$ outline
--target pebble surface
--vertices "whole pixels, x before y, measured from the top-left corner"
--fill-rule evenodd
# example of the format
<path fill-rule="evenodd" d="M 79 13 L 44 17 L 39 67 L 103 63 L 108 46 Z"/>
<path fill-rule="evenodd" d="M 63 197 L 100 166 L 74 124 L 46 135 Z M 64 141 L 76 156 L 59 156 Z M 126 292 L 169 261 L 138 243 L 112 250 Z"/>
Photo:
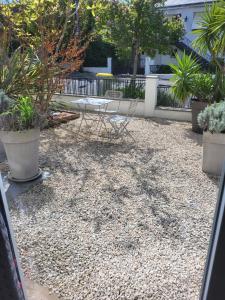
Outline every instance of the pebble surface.
<path fill-rule="evenodd" d="M 198 300 L 218 189 L 218 179 L 204 174 L 201 169 L 202 159 L 202 136 L 192 132 L 190 124 L 156 119 L 152 120 L 137 119 L 129 125 L 136 142 L 116 143 L 112 144 L 105 142 L 97 141 L 95 137 L 77 140 L 75 131 L 78 125 L 79 120 L 72 121 L 57 128 L 42 131 L 40 162 L 42 168 L 51 172 L 52 176 L 15 200 L 10 206 L 13 225 L 25 275 L 34 281 L 47 287 L 61 299 L 70 300 L 111 300 L 122 299 L 137 300 L 142 299 L 167 300 Z"/>

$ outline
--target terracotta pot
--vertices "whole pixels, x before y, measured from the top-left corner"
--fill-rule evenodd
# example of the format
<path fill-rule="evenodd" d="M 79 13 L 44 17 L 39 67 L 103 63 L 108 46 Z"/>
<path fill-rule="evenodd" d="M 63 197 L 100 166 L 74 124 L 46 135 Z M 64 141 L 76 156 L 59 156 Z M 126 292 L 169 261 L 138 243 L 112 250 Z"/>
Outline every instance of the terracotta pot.
<path fill-rule="evenodd" d="M 204 102 L 192 100 L 192 131 L 196 132 L 197 133 L 202 134 L 203 132 L 203 130 L 199 127 L 197 119 L 198 118 L 198 114 L 206 108 L 208 104 L 207 102 Z"/>

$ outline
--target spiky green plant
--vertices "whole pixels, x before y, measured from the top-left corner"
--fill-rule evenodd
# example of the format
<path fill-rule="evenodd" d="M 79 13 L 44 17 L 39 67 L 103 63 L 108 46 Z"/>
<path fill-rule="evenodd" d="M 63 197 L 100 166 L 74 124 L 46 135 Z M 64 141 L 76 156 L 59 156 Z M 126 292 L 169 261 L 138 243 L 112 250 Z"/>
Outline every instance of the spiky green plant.
<path fill-rule="evenodd" d="M 18 131 L 31 129 L 37 127 L 41 126 L 41 119 L 33 103 L 32 98 L 26 96 L 18 98 L 16 101 L 11 102 L 9 106 L 8 104 L 6 108 L 0 115 L 0 126 L 1 130 L 10 131 Z M 7 96 L 4 97 L 7 98 Z"/>
<path fill-rule="evenodd" d="M 205 5 L 205 11 L 203 15 L 199 21 L 199 29 L 195 30 L 197 37 L 193 44 L 194 47 L 199 49 L 202 53 L 206 53 L 209 51 L 212 57 L 213 62 L 221 72 L 225 73 L 224 67 L 223 60 L 221 61 L 220 57 L 224 57 L 225 51 L 225 0 L 220 0 L 222 1 L 217 1 L 211 5 Z"/>
<path fill-rule="evenodd" d="M 169 64 L 173 72 L 173 78 L 172 76 L 171 80 L 173 83 L 172 91 L 176 97 L 180 102 L 184 103 L 191 94 L 191 89 L 193 81 L 193 76 L 200 71 L 200 67 L 196 60 L 191 56 L 193 55 L 186 55 L 186 53 L 184 53 L 181 58 L 180 58 L 178 54 L 176 54 L 177 65 L 173 64 Z"/>
<path fill-rule="evenodd" d="M 198 116 L 198 121 L 199 125 L 204 131 L 208 131 L 212 133 L 225 133 L 225 103 L 224 101 L 219 103 L 215 103 L 211 105 L 206 107 Z"/>

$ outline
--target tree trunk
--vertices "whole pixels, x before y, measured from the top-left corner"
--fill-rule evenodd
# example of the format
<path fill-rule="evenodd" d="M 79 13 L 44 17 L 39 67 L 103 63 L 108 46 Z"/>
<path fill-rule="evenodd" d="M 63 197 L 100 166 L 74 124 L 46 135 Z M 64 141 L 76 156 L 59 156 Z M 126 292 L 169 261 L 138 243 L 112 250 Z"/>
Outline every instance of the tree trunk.
<path fill-rule="evenodd" d="M 74 32 L 77 37 L 80 33 L 80 27 L 79 12 L 79 0 L 75 0 L 75 19 Z"/>
<path fill-rule="evenodd" d="M 139 45 L 137 40 L 134 44 L 133 53 L 134 57 L 133 62 L 133 71 L 132 78 L 135 79 L 137 74 L 138 65 L 139 51 Z"/>

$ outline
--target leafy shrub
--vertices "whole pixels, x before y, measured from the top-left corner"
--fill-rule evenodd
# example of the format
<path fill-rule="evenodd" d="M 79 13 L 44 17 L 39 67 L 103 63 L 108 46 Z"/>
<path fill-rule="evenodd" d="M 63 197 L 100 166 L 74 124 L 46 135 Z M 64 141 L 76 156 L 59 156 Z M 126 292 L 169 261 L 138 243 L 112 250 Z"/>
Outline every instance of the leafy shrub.
<path fill-rule="evenodd" d="M 107 65 L 107 57 L 115 57 L 115 47 L 112 45 L 108 43 L 104 42 L 101 39 L 91 42 L 86 52 L 85 57 L 84 67 L 99 67 L 99 66 L 103 67 Z"/>
<path fill-rule="evenodd" d="M 162 90 L 163 89 L 158 89 L 157 100 L 157 104 L 158 106 L 169 107 L 181 107 L 180 103 L 178 102 L 173 94 L 168 91 Z"/>
<path fill-rule="evenodd" d="M 160 65 L 158 71 L 159 74 L 171 74 L 172 72 L 172 70 L 170 66 L 168 65 Z"/>
<path fill-rule="evenodd" d="M 200 66 L 197 61 L 197 60 L 192 57 L 192 55 L 187 55 L 185 54 L 180 58 L 177 53 L 176 56 L 177 64 L 171 64 L 170 66 L 174 74 L 171 79 L 174 83 L 172 90 L 174 94 L 180 102 L 185 102 L 188 98 L 192 96 L 200 101 L 209 103 L 213 101 L 219 102 L 224 98 L 225 90 L 225 79 L 224 75 L 217 72 L 213 75 L 209 73 L 200 73 Z"/>
<path fill-rule="evenodd" d="M 206 107 L 198 116 L 198 121 L 199 125 L 204 131 L 208 131 L 212 133 L 225 133 L 225 102 L 221 102 L 219 103 L 215 103 L 211 105 Z"/>
<path fill-rule="evenodd" d="M 211 102 L 213 98 L 213 94 L 214 90 L 215 80 L 211 74 L 194 74 L 193 77 L 190 88 L 192 95 L 196 97 L 199 101 L 210 102 Z"/>
<path fill-rule="evenodd" d="M 123 88 L 122 88 L 118 90 L 123 92 L 123 98 L 140 99 L 144 99 L 145 97 L 145 91 L 144 87 L 140 84 L 130 83 L 131 84 L 127 85 Z"/>
<path fill-rule="evenodd" d="M 39 127 L 41 123 L 40 116 L 37 112 L 30 97 L 20 97 L 17 101 L 11 102 L 9 106 L 0 114 L 0 126 L 1 130 L 12 131 L 16 131 L 32 129 L 32 128 Z M 7 98 L 6 94 L 5 97 Z"/>

